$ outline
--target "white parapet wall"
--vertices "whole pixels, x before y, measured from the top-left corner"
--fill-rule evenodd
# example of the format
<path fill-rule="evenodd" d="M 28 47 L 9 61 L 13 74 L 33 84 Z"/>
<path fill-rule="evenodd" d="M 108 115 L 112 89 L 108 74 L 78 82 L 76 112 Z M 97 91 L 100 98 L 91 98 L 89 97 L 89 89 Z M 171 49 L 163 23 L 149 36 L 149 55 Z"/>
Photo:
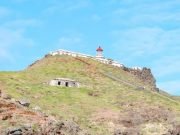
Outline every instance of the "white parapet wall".
<path fill-rule="evenodd" d="M 109 59 L 103 58 L 105 57 L 99 58 L 101 57 L 96 57 L 89 55 L 75 52 L 64 50 L 61 49 L 53 52 L 48 53 L 53 56 L 58 55 L 66 55 L 74 57 L 80 57 L 87 58 L 91 58 L 102 63 L 111 65 L 116 67 L 120 67 L 120 68 L 124 67 L 124 65 L 116 61 Z"/>
<path fill-rule="evenodd" d="M 75 57 L 82 57 L 89 58 L 93 58 L 93 56 L 80 53 L 70 51 L 64 50 L 61 49 L 61 50 L 56 51 L 48 53 L 53 56 L 58 55 L 67 55 Z"/>
<path fill-rule="evenodd" d="M 142 70 L 142 68 L 140 67 L 133 67 L 130 69 L 137 70 Z"/>
<path fill-rule="evenodd" d="M 110 64 L 110 61 L 108 59 L 95 57 L 93 59 L 102 63 L 106 64 Z"/>
<path fill-rule="evenodd" d="M 117 67 L 121 67 L 119 68 L 124 67 L 124 65 L 116 61 L 112 61 L 112 64 L 110 64 Z"/>

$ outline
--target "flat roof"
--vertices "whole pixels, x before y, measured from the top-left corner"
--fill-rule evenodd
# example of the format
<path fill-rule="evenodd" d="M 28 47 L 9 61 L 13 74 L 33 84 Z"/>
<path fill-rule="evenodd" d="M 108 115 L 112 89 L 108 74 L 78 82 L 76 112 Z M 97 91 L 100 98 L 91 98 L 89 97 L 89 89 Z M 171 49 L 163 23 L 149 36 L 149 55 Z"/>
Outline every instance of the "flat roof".
<path fill-rule="evenodd" d="M 56 78 L 52 80 L 57 80 L 70 81 L 77 82 L 77 81 L 67 78 Z"/>

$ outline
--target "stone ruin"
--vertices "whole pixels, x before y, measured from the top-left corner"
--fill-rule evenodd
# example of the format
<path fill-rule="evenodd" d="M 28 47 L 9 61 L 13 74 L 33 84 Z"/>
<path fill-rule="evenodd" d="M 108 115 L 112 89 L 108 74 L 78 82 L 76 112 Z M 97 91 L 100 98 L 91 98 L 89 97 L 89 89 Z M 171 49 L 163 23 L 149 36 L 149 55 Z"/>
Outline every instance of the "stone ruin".
<path fill-rule="evenodd" d="M 78 87 L 79 89 L 80 85 L 79 82 L 76 81 L 68 78 L 56 78 L 52 80 L 48 83 L 50 86 L 56 86 L 69 87 Z"/>

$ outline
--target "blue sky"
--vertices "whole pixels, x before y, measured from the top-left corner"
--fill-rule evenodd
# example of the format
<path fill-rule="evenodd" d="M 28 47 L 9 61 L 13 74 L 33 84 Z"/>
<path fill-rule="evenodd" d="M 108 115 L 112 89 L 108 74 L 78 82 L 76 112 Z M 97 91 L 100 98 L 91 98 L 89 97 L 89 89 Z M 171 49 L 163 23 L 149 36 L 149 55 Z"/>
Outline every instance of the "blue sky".
<path fill-rule="evenodd" d="M 95 50 L 99 44 L 104 48 L 106 57 L 112 58 L 130 67 L 135 66 L 142 66 L 150 67 L 156 78 L 159 87 L 174 95 L 180 95 L 180 13 L 180 0 L 7 0 L 0 0 L 0 70 L 21 70 L 50 51 L 62 48 L 89 54 L 95 55 Z"/>

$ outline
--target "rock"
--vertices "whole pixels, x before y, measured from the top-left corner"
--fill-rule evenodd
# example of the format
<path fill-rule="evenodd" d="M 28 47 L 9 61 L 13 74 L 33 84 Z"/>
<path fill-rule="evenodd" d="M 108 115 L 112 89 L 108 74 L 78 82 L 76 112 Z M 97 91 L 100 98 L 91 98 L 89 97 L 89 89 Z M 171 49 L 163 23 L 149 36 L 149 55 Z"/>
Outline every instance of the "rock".
<path fill-rule="evenodd" d="M 92 92 L 88 92 L 89 97 L 90 96 L 97 97 L 100 95 L 99 91 L 90 91 Z"/>
<path fill-rule="evenodd" d="M 22 135 L 22 131 L 21 127 L 17 127 L 15 128 L 9 128 L 7 134 L 8 135 Z"/>
<path fill-rule="evenodd" d="M 112 135 L 122 135 L 122 131 L 119 129 L 115 129 L 114 134 Z"/>
<path fill-rule="evenodd" d="M 16 101 L 13 97 L 11 100 L 14 104 Z"/>
<path fill-rule="evenodd" d="M 23 135 L 21 131 L 17 131 L 12 134 L 13 135 Z"/>
<path fill-rule="evenodd" d="M 9 95 L 5 94 L 1 94 L 1 96 L 3 99 L 10 100 L 12 97 Z"/>
<path fill-rule="evenodd" d="M 27 107 L 29 107 L 30 103 L 29 101 L 25 100 L 18 100 L 17 102 L 21 105 Z"/>
<path fill-rule="evenodd" d="M 160 92 L 160 89 L 159 88 L 155 88 L 155 91 Z"/>
<path fill-rule="evenodd" d="M 29 125 L 20 127 L 12 128 L 10 128 L 3 132 L 0 132 L 0 134 L 5 135 L 91 135 L 84 130 L 80 129 L 79 124 L 78 126 L 75 122 L 69 121 L 60 121 L 58 122 L 48 122 L 46 125 L 42 126 L 38 126 L 37 129 L 34 129 L 33 126 Z"/>
<path fill-rule="evenodd" d="M 146 88 L 144 87 L 140 86 L 135 89 L 137 90 L 144 90 Z"/>
<path fill-rule="evenodd" d="M 38 106 L 36 106 L 32 109 L 35 111 L 41 111 L 41 108 Z"/>
<path fill-rule="evenodd" d="M 30 126 L 23 126 L 21 127 L 17 127 L 13 128 L 15 127 L 7 129 L 7 131 L 1 133 L 4 135 L 43 135 L 43 134 L 37 131 L 33 131 L 35 130 Z"/>
<path fill-rule="evenodd" d="M 180 135 L 180 125 L 174 125 L 173 129 L 168 131 L 169 132 L 164 135 Z"/>
<path fill-rule="evenodd" d="M 135 128 L 128 128 L 130 129 L 126 129 L 126 131 L 122 134 L 125 135 L 140 135 L 139 130 Z"/>
<path fill-rule="evenodd" d="M 57 135 L 55 134 L 60 135 L 90 135 L 87 132 L 81 129 L 80 130 L 79 124 L 78 126 L 75 122 L 71 121 L 61 121 L 54 123 L 50 123 L 47 125 L 45 126 L 47 127 L 43 127 L 43 131 L 42 134 Z"/>
<path fill-rule="evenodd" d="M 114 135 L 140 135 L 139 131 L 135 128 L 129 128 L 124 131 L 119 130 L 121 129 L 117 129 L 114 131 Z"/>
<path fill-rule="evenodd" d="M 12 116 L 11 114 L 8 114 L 4 116 L 3 115 L 2 120 L 4 120 L 4 121 L 9 119 L 13 117 Z"/>

